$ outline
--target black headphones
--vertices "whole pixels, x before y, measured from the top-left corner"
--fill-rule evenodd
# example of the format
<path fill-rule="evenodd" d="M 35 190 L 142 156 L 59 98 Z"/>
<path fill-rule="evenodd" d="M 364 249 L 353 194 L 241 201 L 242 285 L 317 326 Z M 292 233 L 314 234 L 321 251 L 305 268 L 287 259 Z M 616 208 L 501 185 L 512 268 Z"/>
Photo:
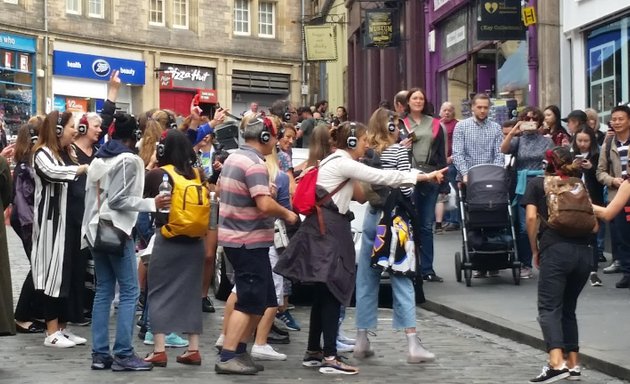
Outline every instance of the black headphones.
<path fill-rule="evenodd" d="M 178 127 L 178 126 L 174 117 L 169 113 L 165 111 L 165 112 L 167 115 L 168 116 L 167 129 L 177 129 Z"/>
<path fill-rule="evenodd" d="M 55 128 L 55 132 L 56 136 L 60 138 L 63 134 L 64 128 L 62 124 L 62 115 L 63 114 L 59 113 L 57 121 L 57 124 Z"/>
<path fill-rule="evenodd" d="M 396 126 L 394 122 L 394 116 L 390 114 L 388 123 L 387 127 L 389 132 L 392 133 L 394 133 L 396 130 Z"/>
<path fill-rule="evenodd" d="M 30 137 L 31 143 L 34 144 L 37 142 L 38 138 L 38 136 L 34 125 L 30 124 L 28 124 L 28 129 Z"/>
<path fill-rule="evenodd" d="M 285 110 L 282 117 L 284 123 L 285 122 L 289 122 L 291 119 L 291 115 L 289 103 L 287 103 L 286 107 L 285 105 Z"/>
<path fill-rule="evenodd" d="M 263 129 L 260 134 L 259 139 L 259 140 L 262 144 L 266 144 L 270 142 L 272 134 L 269 125 L 272 125 L 271 120 L 267 119 L 269 118 L 263 117 L 265 118 L 260 118 L 257 120 L 263 124 Z"/>
<path fill-rule="evenodd" d="M 358 145 L 358 139 L 356 136 L 356 123 L 354 122 L 350 122 L 349 124 L 350 130 L 350 134 L 348 138 L 347 139 L 347 147 L 350 149 L 355 149 Z"/>
<path fill-rule="evenodd" d="M 77 129 L 77 130 L 80 135 L 84 135 L 87 134 L 88 128 L 88 123 L 87 114 L 84 114 L 79 121 L 79 123 Z"/>

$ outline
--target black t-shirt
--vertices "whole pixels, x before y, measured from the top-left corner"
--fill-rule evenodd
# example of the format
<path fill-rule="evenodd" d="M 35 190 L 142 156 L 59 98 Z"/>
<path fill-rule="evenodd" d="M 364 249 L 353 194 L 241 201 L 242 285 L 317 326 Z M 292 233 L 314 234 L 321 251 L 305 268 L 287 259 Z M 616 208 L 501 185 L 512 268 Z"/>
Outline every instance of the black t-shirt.
<path fill-rule="evenodd" d="M 558 242 L 564 242 L 574 244 L 581 244 L 588 245 L 591 238 L 590 236 L 572 237 L 563 236 L 554 230 L 548 227 L 545 223 L 548 218 L 548 210 L 544 188 L 544 177 L 536 177 L 529 180 L 525 194 L 519 202 L 524 208 L 528 205 L 535 205 L 538 211 L 538 215 L 542 218 L 540 225 L 538 236 L 539 242 L 539 248 L 541 252 L 546 248 L 551 245 Z"/>

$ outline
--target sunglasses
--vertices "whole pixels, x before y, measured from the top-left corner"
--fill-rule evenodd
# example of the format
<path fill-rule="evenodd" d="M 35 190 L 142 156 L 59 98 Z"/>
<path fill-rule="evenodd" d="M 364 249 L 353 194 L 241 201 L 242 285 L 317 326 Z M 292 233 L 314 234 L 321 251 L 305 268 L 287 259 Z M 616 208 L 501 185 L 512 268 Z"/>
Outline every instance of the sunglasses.
<path fill-rule="evenodd" d="M 536 121 L 537 119 L 537 117 L 535 116 L 525 116 L 523 120 L 526 121 Z"/>

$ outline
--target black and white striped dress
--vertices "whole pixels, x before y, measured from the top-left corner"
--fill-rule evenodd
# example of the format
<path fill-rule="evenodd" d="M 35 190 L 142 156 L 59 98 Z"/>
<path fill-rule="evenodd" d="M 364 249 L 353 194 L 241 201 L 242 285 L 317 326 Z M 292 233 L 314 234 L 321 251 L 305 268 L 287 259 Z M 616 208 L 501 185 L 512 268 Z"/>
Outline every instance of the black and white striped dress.
<path fill-rule="evenodd" d="M 68 182 L 75 180 L 78 169 L 78 165 L 67 165 L 55 157 L 50 149 L 43 146 L 34 153 L 35 185 L 34 217 L 33 230 L 33 246 L 31 258 L 33 277 L 36 290 L 43 290 L 45 295 L 52 297 L 64 297 L 68 295 L 67 288 L 62 291 L 62 285 L 64 273 L 64 259 Z"/>
<path fill-rule="evenodd" d="M 403 171 L 406 172 L 412 168 L 409 159 L 409 153 L 407 149 L 396 143 L 395 143 L 384 149 L 380 156 L 381 165 L 382 169 Z M 401 192 L 407 197 L 410 197 L 413 191 L 413 187 L 400 187 Z"/>

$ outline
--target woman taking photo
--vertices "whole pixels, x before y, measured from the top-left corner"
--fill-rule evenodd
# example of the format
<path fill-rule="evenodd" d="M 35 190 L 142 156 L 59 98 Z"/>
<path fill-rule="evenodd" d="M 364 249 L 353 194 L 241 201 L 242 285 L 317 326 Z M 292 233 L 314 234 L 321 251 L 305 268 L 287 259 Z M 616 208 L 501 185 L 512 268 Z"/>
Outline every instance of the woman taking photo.
<path fill-rule="evenodd" d="M 599 147 L 597 143 L 596 134 L 588 125 L 583 125 L 578 128 L 572 149 L 575 156 L 575 161 L 579 166 L 582 172 L 582 178 L 591 198 L 592 204 L 604 206 L 604 186 L 596 179 L 596 171 L 599 158 Z M 600 257 L 603 257 L 605 230 L 604 232 L 603 220 L 599 222 L 600 229 L 597 235 L 593 236 L 591 240 L 593 255 L 592 269 L 589 278 L 591 286 L 601 286 L 602 282 L 597 273 Z"/>
<path fill-rule="evenodd" d="M 514 168 L 517 174 L 517 179 L 515 195 L 517 203 L 525 191 L 527 184 L 533 177 L 542 175 L 542 164 L 547 150 L 553 148 L 553 142 L 539 132 L 543 122 L 543 116 L 539 109 L 534 107 L 526 107 L 519 116 L 519 121 L 506 136 L 501 145 L 502 153 L 515 156 Z M 527 279 L 532 277 L 532 250 L 530 249 L 525 221 L 525 207 L 519 205 L 517 212 L 517 218 L 519 225 L 519 230 L 517 237 L 518 257 L 522 265 L 520 278 Z"/>
<path fill-rule="evenodd" d="M 545 177 L 536 177 L 529 182 L 521 203 L 526 209 L 527 230 L 534 263 L 540 269 L 538 287 L 538 317 L 549 358 L 541 373 L 529 382 L 534 383 L 548 383 L 570 377 L 574 380 L 580 379 L 578 328 L 576 314 L 577 300 L 587 280 L 591 269 L 592 251 L 589 245 L 589 236 L 569 236 L 547 226 L 548 210 L 545 188 Z M 574 162 L 569 147 L 556 147 L 546 153 L 547 166 L 545 170 L 545 175 L 565 177 L 581 177 L 580 165 Z M 597 223 L 594 219 L 592 233 L 598 232 Z"/>
<path fill-rule="evenodd" d="M 441 182 L 443 178 L 443 170 L 426 174 L 413 170 L 406 172 L 376 169 L 360 163 L 356 161 L 365 154 L 367 147 L 367 128 L 360 123 L 346 122 L 331 132 L 332 145 L 337 150 L 320 162 L 317 180 L 317 196 L 321 204 L 321 214 L 312 214 L 308 216 L 290 242 L 281 259 L 276 266 L 275 272 L 293 280 L 314 283 L 314 302 L 311 309 L 310 325 L 307 350 L 302 365 L 313 367 L 320 367 L 319 372 L 326 374 L 358 374 L 358 369 L 343 363 L 337 355 L 336 341 L 337 337 L 341 305 L 349 305 L 355 282 L 355 254 L 350 223 L 352 218 L 349 212 L 349 205 L 355 190 L 354 181 L 362 181 L 367 183 L 395 187 L 406 186 L 410 187 L 418 182 L 435 181 Z M 323 350 L 321 346 L 322 333 L 324 342 Z"/>
<path fill-rule="evenodd" d="M 190 365 L 201 365 L 201 357 L 199 350 L 199 336 L 202 331 L 202 308 L 199 304 L 199 294 L 202 288 L 203 266 L 205 251 L 203 238 L 183 235 L 166 238 L 160 228 L 167 223 L 175 210 L 183 208 L 171 206 L 169 214 L 156 212 L 156 223 L 155 242 L 148 269 L 148 293 L 149 313 L 154 340 L 154 349 L 144 360 L 162 368 L 167 365 L 166 344 L 166 335 L 172 332 L 181 332 L 189 334 L 189 349 L 175 360 L 179 363 Z M 199 170 L 192 167 L 196 157 L 191 144 L 185 134 L 175 129 L 165 131 L 165 137 L 160 141 L 158 152 L 158 165 L 163 168 L 157 168 L 149 172 L 146 177 L 147 198 L 158 196 L 160 185 L 166 177 L 173 191 L 177 181 L 171 172 L 188 180 L 197 180 L 196 184 L 201 185 L 202 176 Z M 165 167 L 170 167 L 171 171 L 166 172 Z"/>
<path fill-rule="evenodd" d="M 354 356 L 358 358 L 368 357 L 373 355 L 368 338 L 368 330 L 377 328 L 378 299 L 381 274 L 381 270 L 371 267 L 371 258 L 377 231 L 377 226 L 384 212 L 382 206 L 376 207 L 370 204 L 366 211 L 364 219 L 360 253 L 358 257 L 358 264 L 356 282 L 356 318 L 357 334 L 354 352 Z M 393 328 L 398 329 L 404 329 L 408 345 L 408 363 L 418 363 L 435 359 L 433 354 L 422 347 L 416 333 L 416 312 L 415 289 L 411 278 L 402 275 L 390 274 L 394 304 L 393 319 Z M 379 108 L 373 113 L 368 125 L 368 146 L 379 156 L 382 169 L 395 170 L 406 172 L 411 170 L 407 149 L 397 144 L 399 130 L 393 123 L 394 114 L 385 108 Z M 405 198 L 411 203 L 413 188 L 399 188 Z"/>
<path fill-rule="evenodd" d="M 424 91 L 419 88 L 413 88 L 408 91 L 406 99 L 407 103 L 406 109 L 407 117 L 403 120 L 407 131 L 407 137 L 400 144 L 412 150 L 412 166 L 423 172 L 429 173 L 437 169 L 447 166 L 446 150 L 447 146 L 445 132 L 439 120 L 429 115 L 429 105 Z M 436 274 L 433 268 L 434 251 L 433 234 L 433 224 L 435 220 L 435 208 L 439 192 L 439 184 L 424 182 L 419 182 L 415 188 L 415 205 L 420 226 L 421 260 L 421 273 L 424 280 L 430 282 L 440 282 L 444 280 Z"/>
<path fill-rule="evenodd" d="M 59 348 L 66 348 L 85 343 L 86 339 L 76 336 L 66 328 L 66 308 L 72 279 L 84 277 L 72 276 L 73 268 L 73 254 L 65 251 L 68 216 L 68 191 L 69 183 L 75 181 L 78 176 L 86 173 L 88 166 L 76 164 L 76 157 L 71 146 L 77 133 L 72 113 L 54 111 L 47 115 L 39 132 L 39 139 L 34 149 L 35 189 L 33 235 L 33 247 L 31 260 L 35 289 L 44 292 L 43 305 L 47 331 L 44 346 Z"/>

